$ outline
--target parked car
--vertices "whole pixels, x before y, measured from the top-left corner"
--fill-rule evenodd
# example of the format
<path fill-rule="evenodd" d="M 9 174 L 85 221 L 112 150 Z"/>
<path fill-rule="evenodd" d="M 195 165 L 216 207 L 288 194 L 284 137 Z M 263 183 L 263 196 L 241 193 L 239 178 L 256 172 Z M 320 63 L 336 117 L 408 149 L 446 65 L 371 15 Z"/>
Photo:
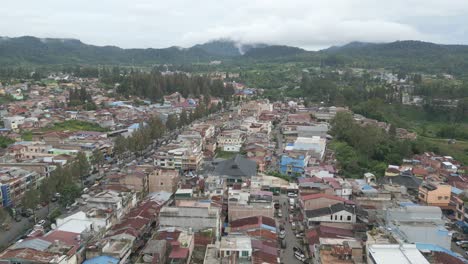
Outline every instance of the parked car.
<path fill-rule="evenodd" d="M 46 222 L 45 220 L 40 220 L 37 224 L 37 225 L 44 226 Z"/>
<path fill-rule="evenodd" d="M 298 195 L 297 194 L 292 192 L 288 192 L 287 196 L 290 197 L 297 197 Z"/>
<path fill-rule="evenodd" d="M 468 240 L 460 240 L 462 241 L 458 241 L 455 243 L 459 246 L 463 245 L 464 244 L 468 244 Z"/>
<path fill-rule="evenodd" d="M 301 253 L 297 251 L 295 252 L 294 253 L 295 258 L 302 262 L 305 262 L 306 259 L 304 254 Z"/>
<path fill-rule="evenodd" d="M 294 230 L 295 230 L 296 226 L 296 223 L 295 222 L 291 222 L 291 229 Z"/>
<path fill-rule="evenodd" d="M 277 215 L 280 219 L 282 216 L 282 212 L 280 211 L 279 210 Z"/>

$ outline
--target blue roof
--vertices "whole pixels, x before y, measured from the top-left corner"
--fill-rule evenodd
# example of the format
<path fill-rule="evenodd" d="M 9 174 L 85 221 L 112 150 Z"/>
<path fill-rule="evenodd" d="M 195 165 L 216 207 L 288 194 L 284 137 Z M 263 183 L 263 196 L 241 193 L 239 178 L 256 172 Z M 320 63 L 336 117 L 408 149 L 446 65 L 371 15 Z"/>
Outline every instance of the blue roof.
<path fill-rule="evenodd" d="M 423 251 L 428 251 L 443 252 L 452 256 L 455 257 L 462 259 L 464 262 L 464 257 L 459 254 L 440 246 L 432 244 L 420 243 L 415 243 L 418 250 Z"/>
<path fill-rule="evenodd" d="M 458 195 L 462 193 L 464 191 L 455 187 L 452 187 L 451 190 L 451 192 L 457 195 Z"/>
<path fill-rule="evenodd" d="M 107 256 L 100 256 L 89 259 L 83 262 L 83 264 L 115 264 L 119 263 L 119 259 L 113 257 Z"/>
<path fill-rule="evenodd" d="M 374 188 L 369 185 L 365 184 L 367 185 L 362 186 L 362 188 L 360 189 L 365 190 L 373 190 Z"/>
<path fill-rule="evenodd" d="M 412 202 L 401 202 L 399 203 L 401 207 L 415 206 L 419 206 L 419 205 Z"/>
<path fill-rule="evenodd" d="M 127 128 L 130 129 L 139 129 L 140 125 L 139 123 L 135 123 L 131 125 Z"/>

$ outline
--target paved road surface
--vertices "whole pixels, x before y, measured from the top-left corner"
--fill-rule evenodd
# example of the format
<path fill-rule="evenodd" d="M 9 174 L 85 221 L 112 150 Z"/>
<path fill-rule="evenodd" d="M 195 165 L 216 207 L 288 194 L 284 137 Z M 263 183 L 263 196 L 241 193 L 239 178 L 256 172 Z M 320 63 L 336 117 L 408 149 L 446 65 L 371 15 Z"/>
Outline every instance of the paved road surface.
<path fill-rule="evenodd" d="M 295 246 L 303 249 L 299 240 L 295 236 L 294 232 L 291 228 L 291 224 L 287 220 L 285 224 L 284 224 L 286 232 L 286 239 L 285 237 L 287 247 L 281 251 L 281 263 L 288 264 L 303 263 L 294 257 L 293 247 Z M 279 199 L 281 207 L 282 213 L 282 220 L 284 221 L 285 217 L 289 216 L 288 208 L 289 208 L 288 198 L 284 195 L 281 195 Z M 286 205 L 283 204 L 286 202 Z"/>
<path fill-rule="evenodd" d="M 16 221 L 12 219 L 11 224 L 10 230 L 6 231 L 1 230 L 0 241 L 0 248 L 4 248 L 14 242 L 18 237 L 23 235 L 29 229 L 33 227 L 35 223 L 30 222 L 28 219 L 23 217 L 20 222 L 16 222 Z M 37 220 L 46 219 L 48 212 L 47 206 L 36 211 Z M 50 213 L 59 205 L 57 203 L 50 203 Z"/>

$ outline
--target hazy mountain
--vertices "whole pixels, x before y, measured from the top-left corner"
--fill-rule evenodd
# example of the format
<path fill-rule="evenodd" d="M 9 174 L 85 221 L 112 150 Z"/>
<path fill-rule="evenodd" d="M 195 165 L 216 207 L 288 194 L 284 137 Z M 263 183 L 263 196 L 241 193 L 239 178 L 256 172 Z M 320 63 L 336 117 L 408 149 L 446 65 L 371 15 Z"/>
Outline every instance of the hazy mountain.
<path fill-rule="evenodd" d="M 78 40 L 72 39 L 42 39 L 26 36 L 27 37 L 9 38 L 0 38 L 0 62 L 8 65 L 31 64 L 135 64 L 139 65 L 146 64 L 169 63 L 187 63 L 201 61 L 208 61 L 216 57 L 197 47 L 186 49 L 176 47 L 172 47 L 161 49 L 124 49 L 112 46 L 97 46 L 85 44 Z"/>
<path fill-rule="evenodd" d="M 267 44 L 252 44 L 240 43 L 232 40 L 227 39 L 217 40 L 212 41 L 202 44 L 197 44 L 191 48 L 199 48 L 203 50 L 209 54 L 216 55 L 224 57 L 231 57 L 240 56 L 249 51 L 250 49 L 267 47 Z"/>
<path fill-rule="evenodd" d="M 388 43 L 375 43 L 353 42 L 339 47 L 335 46 L 316 52 L 304 50 L 300 48 L 288 46 L 259 44 L 244 44 L 229 40 L 217 40 L 187 48 L 172 47 L 160 49 L 124 49 L 113 46 L 99 46 L 89 45 L 75 39 L 41 39 L 27 36 L 15 38 L 0 37 L 0 63 L 4 66 L 28 65 L 87 64 L 151 65 L 167 63 L 178 64 L 202 62 L 208 62 L 212 60 L 235 61 L 239 60 L 247 63 L 253 61 L 263 61 L 323 63 L 325 65 L 352 65 L 356 67 L 394 67 L 405 68 L 409 70 L 419 70 L 439 72 L 457 73 L 461 74 L 468 71 L 468 45 L 443 45 L 418 41 L 399 41 Z"/>

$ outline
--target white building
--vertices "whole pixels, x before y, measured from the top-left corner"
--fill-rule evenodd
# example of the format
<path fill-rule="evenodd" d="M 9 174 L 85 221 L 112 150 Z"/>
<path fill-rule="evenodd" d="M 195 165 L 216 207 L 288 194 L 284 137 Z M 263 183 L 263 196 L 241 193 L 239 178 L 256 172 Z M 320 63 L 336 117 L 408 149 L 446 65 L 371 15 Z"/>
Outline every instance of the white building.
<path fill-rule="evenodd" d="M 25 121 L 25 117 L 21 116 L 12 116 L 8 117 L 3 117 L 4 127 L 10 130 L 17 131 L 20 125 L 22 125 Z"/>
<path fill-rule="evenodd" d="M 315 136 L 311 138 L 305 137 L 298 137 L 294 143 L 294 144 L 286 146 L 285 150 L 287 151 L 298 150 L 302 150 L 309 151 L 309 152 L 312 158 L 313 157 L 321 160 L 323 157 L 325 152 L 326 146 L 326 140 L 327 139 L 316 136 Z"/>
<path fill-rule="evenodd" d="M 429 262 L 413 244 L 375 244 L 373 245 L 369 245 L 368 248 L 367 263 L 372 264 L 392 264 L 396 263 L 401 264 L 429 264 Z"/>

